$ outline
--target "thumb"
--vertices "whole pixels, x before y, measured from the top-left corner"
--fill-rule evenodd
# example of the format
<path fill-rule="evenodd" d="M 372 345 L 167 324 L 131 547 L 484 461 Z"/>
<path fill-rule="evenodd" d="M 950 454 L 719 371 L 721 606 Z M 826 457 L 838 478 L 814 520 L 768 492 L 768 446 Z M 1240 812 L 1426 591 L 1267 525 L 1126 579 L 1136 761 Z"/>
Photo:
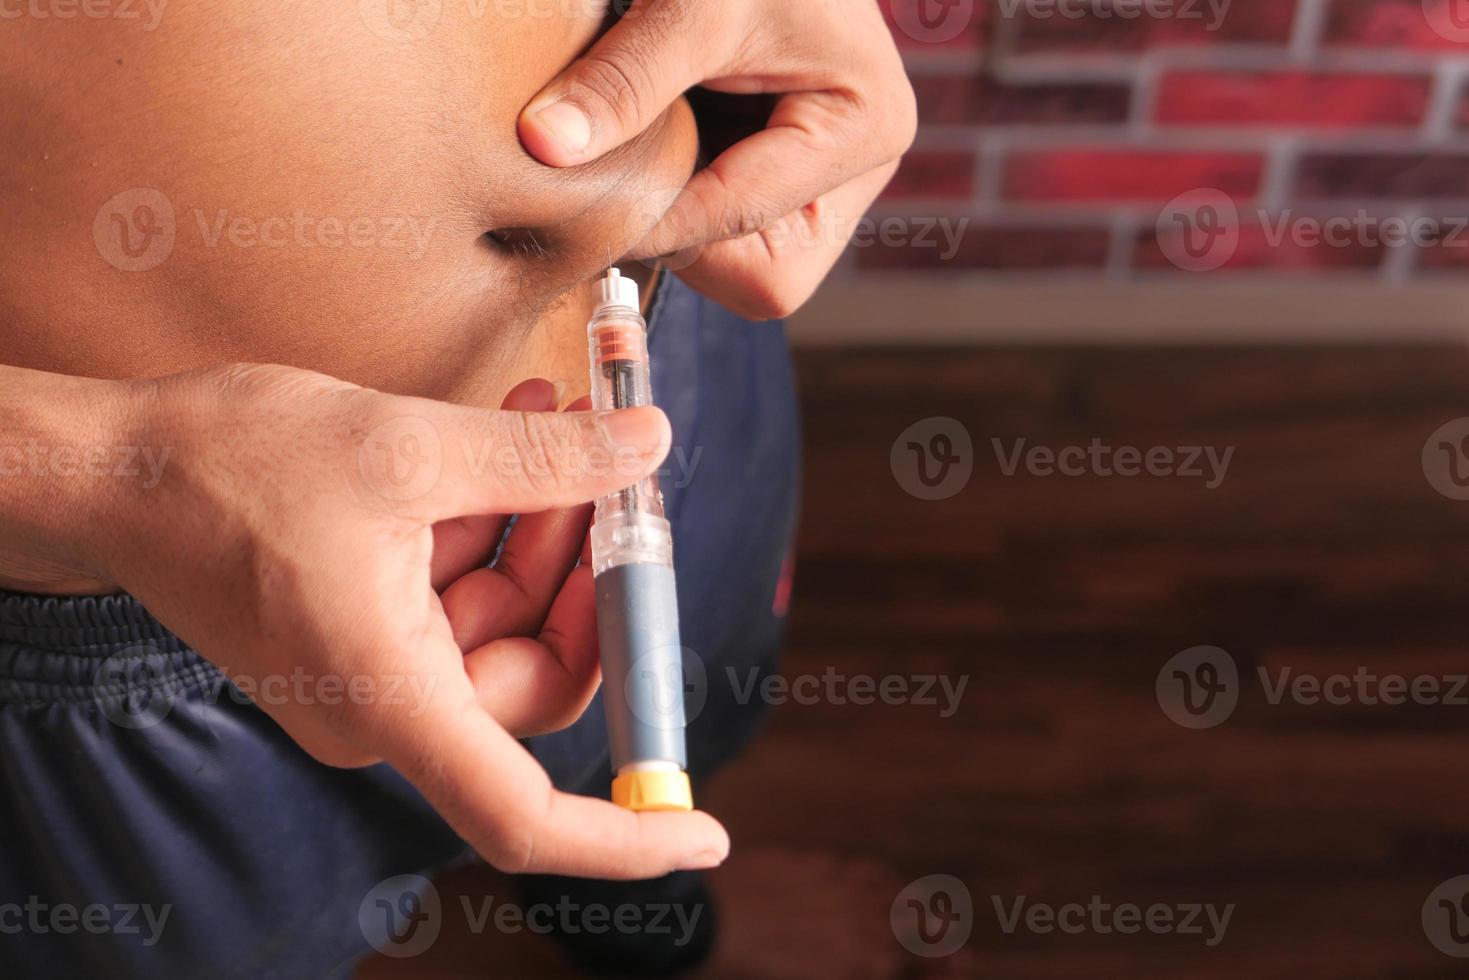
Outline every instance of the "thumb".
<path fill-rule="evenodd" d="M 640 134 L 681 95 L 706 77 L 694 62 L 709 63 L 709 50 L 692 39 L 689 8 L 725 5 L 669 3 L 664 0 L 639 0 L 593 48 L 543 89 L 522 112 L 517 127 L 526 151 L 550 167 L 570 167 L 594 160 Z M 702 29 L 699 35 L 719 36 Z"/>
<path fill-rule="evenodd" d="M 381 452 L 365 444 L 358 453 L 367 484 L 386 496 L 403 515 L 430 523 L 473 514 L 531 513 L 579 505 L 632 485 L 655 472 L 672 444 L 670 425 L 662 410 L 651 406 L 604 412 L 554 413 L 491 411 L 416 399 L 402 399 L 391 404 L 392 416 L 368 435 L 368 442 L 382 442 Z M 409 443 L 417 455 L 407 469 L 394 448 Z"/>

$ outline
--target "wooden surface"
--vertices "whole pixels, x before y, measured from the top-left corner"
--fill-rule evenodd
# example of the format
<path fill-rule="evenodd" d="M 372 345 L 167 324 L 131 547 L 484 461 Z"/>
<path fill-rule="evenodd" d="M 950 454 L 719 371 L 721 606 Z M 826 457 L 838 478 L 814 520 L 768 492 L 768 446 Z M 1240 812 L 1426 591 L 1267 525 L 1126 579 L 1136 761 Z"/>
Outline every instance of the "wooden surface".
<path fill-rule="evenodd" d="M 920 705 L 785 704 L 753 748 L 719 779 L 703 801 L 731 827 L 735 852 L 715 877 L 727 929 L 710 977 L 1408 977 L 1461 975 L 1467 962 L 1442 955 L 1425 938 L 1419 909 L 1438 882 L 1469 871 L 1469 706 L 1270 705 L 1254 669 L 1442 675 L 1469 672 L 1469 504 L 1437 495 L 1419 460 L 1427 436 L 1444 421 L 1469 414 L 1469 360 L 1460 348 L 1382 350 L 806 352 L 799 360 L 808 442 L 806 505 L 785 674 L 967 675 L 969 684 L 952 718 Z M 1235 447 L 1225 482 L 1213 492 L 1192 479 L 1002 476 L 990 438 L 1045 444 Z M 1226 935 L 1211 949 L 1198 936 L 1003 933 L 992 900 L 1049 902 L 1235 903 Z M 1203 643 L 1227 649 L 1245 675 L 1238 710 L 1217 729 L 1187 731 L 1165 717 L 1154 694 L 1157 672 L 1174 653 Z M 974 478 L 959 496 L 929 503 L 905 494 L 889 469 L 891 443 L 910 424 L 933 415 L 959 419 L 975 441 Z M 925 960 L 902 949 L 889 924 L 889 908 L 906 883 L 937 872 L 962 878 L 973 897 L 973 935 L 956 955 Z M 447 936 L 429 955 L 367 976 L 562 975 L 548 951 L 526 938 Z M 446 895 L 506 891 L 492 876 L 474 871 L 445 883 Z"/>

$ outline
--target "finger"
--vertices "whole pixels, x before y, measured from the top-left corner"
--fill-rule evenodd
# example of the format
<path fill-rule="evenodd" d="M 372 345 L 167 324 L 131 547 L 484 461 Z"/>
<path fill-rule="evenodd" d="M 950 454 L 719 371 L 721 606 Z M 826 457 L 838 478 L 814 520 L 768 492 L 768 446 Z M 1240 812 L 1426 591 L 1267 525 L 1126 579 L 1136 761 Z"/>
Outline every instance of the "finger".
<path fill-rule="evenodd" d="M 482 707 L 513 735 L 520 738 L 562 730 L 576 721 L 585 710 L 600 684 L 593 583 L 590 568 L 582 567 L 573 572 L 559 594 L 538 641 L 517 636 L 483 645 L 465 657 L 465 666 Z"/>
<path fill-rule="evenodd" d="M 434 549 L 431 567 L 432 588 L 439 591 L 472 569 L 483 566 L 491 559 L 503 536 L 509 516 L 501 514 L 468 515 L 443 521 L 434 526 Z M 501 404 L 503 410 L 535 412 L 552 410 L 556 407 L 557 387 L 545 379 L 533 378 L 522 382 L 507 393 Z"/>
<path fill-rule="evenodd" d="M 727 62 L 744 31 L 726 22 L 739 15 L 738 4 L 689 4 L 652 0 L 639 0 L 588 52 L 551 82 L 523 109 L 517 129 L 526 150 L 543 163 L 557 167 L 570 167 L 592 161 L 643 132 L 684 92 L 710 75 L 706 67 Z"/>
<path fill-rule="evenodd" d="M 887 124 L 862 116 L 850 96 L 834 92 L 800 92 L 781 97 L 766 129 L 735 144 L 692 178 L 660 222 L 634 252 L 635 256 L 667 255 L 693 244 L 747 237 L 835 189 L 899 157 L 911 141 L 912 131 L 895 122 Z M 898 127 L 897 131 L 884 135 L 883 125 Z"/>
<path fill-rule="evenodd" d="M 406 478 L 394 472 L 401 462 L 390 453 L 359 452 L 359 464 L 367 485 L 382 494 L 401 515 L 431 523 L 470 514 L 529 513 L 582 504 L 626 487 L 653 473 L 666 455 L 671 442 L 670 424 L 661 410 L 650 406 L 606 412 L 557 414 L 489 411 L 415 398 L 386 398 L 379 412 L 382 419 L 367 438 L 383 446 L 409 445 L 416 455 Z"/>
<path fill-rule="evenodd" d="M 444 606 L 460 648 L 467 651 L 500 636 L 535 636 L 540 630 L 558 594 L 577 561 L 591 521 L 591 504 L 521 516 L 493 567 L 476 569 L 454 582 L 444 594 Z"/>
<path fill-rule="evenodd" d="M 582 507 L 522 516 L 494 569 L 482 569 L 471 573 L 444 594 L 444 605 L 460 649 L 469 651 L 497 637 L 514 635 L 529 636 L 538 631 L 569 570 L 580 560 L 589 563 L 590 556 L 569 554 L 576 549 L 589 547 L 590 507 Z M 591 408 L 591 395 L 583 395 L 571 402 L 564 411 L 573 413 Z M 578 534 L 581 544 L 564 540 L 564 535 Z M 531 607 L 531 596 L 540 596 Z"/>
<path fill-rule="evenodd" d="M 861 176 L 753 235 L 699 247 L 691 264 L 677 271 L 679 276 L 700 293 L 751 321 L 787 317 L 809 300 L 849 244 L 864 215 L 898 167 L 895 161 Z"/>
<path fill-rule="evenodd" d="M 523 747 L 472 700 L 450 702 L 441 698 L 423 717 L 382 735 L 389 748 L 383 755 L 418 788 L 461 837 L 497 868 L 510 873 L 539 872 L 622 880 L 659 877 L 674 870 L 712 867 L 722 862 L 729 850 L 728 835 L 714 818 L 702 811 L 635 813 L 602 801 L 556 792 L 545 772 Z"/>
<path fill-rule="evenodd" d="M 484 565 L 492 559 L 508 521 L 508 515 L 468 515 L 443 521 L 434 526 L 434 549 L 431 564 L 431 583 L 434 591 L 442 591 L 468 572 Z"/>

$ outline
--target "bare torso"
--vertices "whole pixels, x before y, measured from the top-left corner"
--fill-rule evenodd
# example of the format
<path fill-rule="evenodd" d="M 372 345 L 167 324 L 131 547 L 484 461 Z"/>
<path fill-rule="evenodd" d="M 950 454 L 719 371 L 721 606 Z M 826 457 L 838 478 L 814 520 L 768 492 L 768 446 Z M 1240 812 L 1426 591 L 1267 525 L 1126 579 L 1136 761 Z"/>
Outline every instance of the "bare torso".
<path fill-rule="evenodd" d="M 389 20 L 390 0 L 320 3 L 265 0 L 243 4 L 198 1 L 152 11 L 138 3 L 125 6 L 141 16 L 21 17 L 0 21 L 0 208 L 6 257 L 0 267 L 0 357 L 14 365 L 99 377 L 142 377 L 230 361 L 285 362 L 385 390 L 491 406 L 521 378 L 537 375 L 568 382 L 568 395 L 584 389 L 586 282 L 649 227 L 658 202 L 685 181 L 697 150 L 692 115 L 681 102 L 643 137 L 594 165 L 557 172 L 530 159 L 518 142 L 514 123 L 523 104 L 595 37 L 603 22 L 568 0 L 444 0 L 435 20 L 423 4 L 418 23 Z"/>

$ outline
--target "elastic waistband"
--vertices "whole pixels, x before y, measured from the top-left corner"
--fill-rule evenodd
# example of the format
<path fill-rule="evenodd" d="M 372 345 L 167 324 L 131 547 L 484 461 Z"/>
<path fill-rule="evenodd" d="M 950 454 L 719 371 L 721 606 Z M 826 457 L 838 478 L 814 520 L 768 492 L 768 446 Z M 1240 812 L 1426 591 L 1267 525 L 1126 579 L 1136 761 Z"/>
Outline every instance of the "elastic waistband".
<path fill-rule="evenodd" d="M 135 690 L 139 684 L 177 689 L 215 680 L 219 672 L 153 617 L 132 596 L 46 596 L 0 591 L 0 704 L 42 704 L 60 701 L 108 699 L 115 693 Z"/>
<path fill-rule="evenodd" d="M 135 598 L 123 594 L 100 596 L 41 596 L 0 590 L 0 643 L 34 644 L 79 653 L 89 648 L 137 642 L 150 642 L 174 649 L 184 648 L 182 642 L 160 623 Z"/>

